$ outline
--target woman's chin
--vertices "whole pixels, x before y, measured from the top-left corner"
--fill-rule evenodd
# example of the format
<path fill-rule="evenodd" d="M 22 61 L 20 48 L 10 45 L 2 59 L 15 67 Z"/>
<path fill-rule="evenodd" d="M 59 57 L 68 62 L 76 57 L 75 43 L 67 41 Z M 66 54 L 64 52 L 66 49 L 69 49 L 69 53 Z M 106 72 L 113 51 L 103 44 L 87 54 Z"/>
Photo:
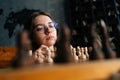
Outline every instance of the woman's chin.
<path fill-rule="evenodd" d="M 49 46 L 54 46 L 55 44 L 55 42 L 53 41 L 49 41 L 49 43 L 48 41 L 46 45 Z"/>

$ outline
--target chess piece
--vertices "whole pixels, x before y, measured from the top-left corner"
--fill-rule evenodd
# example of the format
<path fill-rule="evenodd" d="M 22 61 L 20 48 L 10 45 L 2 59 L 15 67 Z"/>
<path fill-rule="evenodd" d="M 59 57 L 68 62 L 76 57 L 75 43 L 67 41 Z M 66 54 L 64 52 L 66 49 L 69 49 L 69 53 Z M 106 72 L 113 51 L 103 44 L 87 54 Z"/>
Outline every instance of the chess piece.
<path fill-rule="evenodd" d="M 48 63 L 53 63 L 53 59 L 51 57 L 51 52 L 49 48 L 46 49 L 47 57 L 46 58 Z"/>
<path fill-rule="evenodd" d="M 97 31 L 96 27 L 97 29 L 95 22 L 93 25 L 92 23 L 91 30 L 91 36 L 90 34 L 91 39 L 90 40 L 92 41 L 89 41 L 93 43 L 91 43 L 92 45 L 92 50 L 89 54 L 90 61 L 91 60 L 97 60 L 95 59 L 99 60 L 103 60 L 104 58 L 104 53 L 102 51 L 102 45 L 100 37 L 97 32 Z"/>
<path fill-rule="evenodd" d="M 84 48 L 85 54 L 87 59 L 89 59 L 88 48 L 86 47 Z"/>
<path fill-rule="evenodd" d="M 43 63 L 44 61 L 39 55 L 37 59 L 38 63 Z"/>
<path fill-rule="evenodd" d="M 116 52 L 118 58 L 120 58 L 120 53 L 119 55 L 120 51 L 120 41 L 119 43 L 120 39 L 120 25 L 115 24 L 117 25 L 114 24 L 110 27 L 112 27 L 112 31 L 114 34 L 114 39 L 111 41 L 114 43 Z"/>
<path fill-rule="evenodd" d="M 29 56 L 32 56 L 32 50 L 29 50 L 28 54 L 29 52 Z"/>
<path fill-rule="evenodd" d="M 73 47 L 74 46 L 70 45 L 70 51 L 73 56 Z"/>
<path fill-rule="evenodd" d="M 116 54 L 112 49 L 110 45 L 109 37 L 107 33 L 107 28 L 105 23 L 102 19 L 100 22 L 101 27 L 100 25 L 101 31 L 101 33 L 102 37 L 101 35 L 102 41 L 103 48 L 102 48 L 104 52 L 106 58 L 116 58 Z"/>
<path fill-rule="evenodd" d="M 79 59 L 77 55 L 76 54 L 76 48 L 73 48 L 73 56 L 75 61 L 78 61 Z"/>
<path fill-rule="evenodd" d="M 79 59 L 81 56 L 81 50 L 79 46 L 77 46 L 77 51 Z"/>
<path fill-rule="evenodd" d="M 57 63 L 68 63 L 74 61 L 73 58 L 72 53 L 72 49 L 70 48 L 70 44 L 71 38 L 70 40 L 71 35 L 70 37 L 71 34 L 69 30 L 68 29 L 70 28 L 65 25 L 60 25 L 61 29 L 60 31 L 61 35 L 59 36 L 59 40 L 58 40 L 56 45 L 57 49 L 56 54 L 58 55 L 55 55 L 54 62 Z"/>
<path fill-rule="evenodd" d="M 86 61 L 86 55 L 84 53 L 84 49 L 85 48 L 81 47 L 81 59 L 82 61 Z"/>
<path fill-rule="evenodd" d="M 38 53 L 34 56 L 37 58 L 38 63 L 44 63 L 44 61 L 41 53 L 37 50 L 36 53 Z"/>

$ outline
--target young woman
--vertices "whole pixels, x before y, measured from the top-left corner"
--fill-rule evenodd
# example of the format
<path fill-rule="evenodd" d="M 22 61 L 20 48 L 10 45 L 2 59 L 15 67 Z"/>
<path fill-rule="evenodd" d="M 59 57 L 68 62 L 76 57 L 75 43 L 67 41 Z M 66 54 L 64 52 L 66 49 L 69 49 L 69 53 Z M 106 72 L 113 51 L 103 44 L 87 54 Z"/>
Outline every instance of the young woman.
<path fill-rule="evenodd" d="M 32 14 L 31 21 L 31 27 L 30 25 L 31 29 L 31 35 L 30 35 L 31 37 L 33 49 L 33 56 L 36 60 L 39 59 L 38 61 L 41 60 L 40 63 L 46 62 L 46 57 L 48 56 L 48 52 L 47 51 L 49 50 L 51 54 L 50 53 L 50 58 L 54 58 L 55 56 L 55 48 L 54 46 L 57 40 L 57 28 L 56 30 L 57 26 L 57 23 L 53 21 L 52 17 L 48 14 L 43 12 L 35 12 Z"/>
<path fill-rule="evenodd" d="M 36 61 L 40 63 L 51 62 L 49 63 L 54 62 L 67 62 L 69 61 L 68 58 L 70 55 L 70 54 L 67 48 L 69 48 L 65 46 L 66 44 L 64 44 L 64 41 L 66 41 L 66 43 L 68 42 L 65 40 L 63 41 L 62 42 L 60 38 L 65 38 L 66 36 L 61 35 L 61 37 L 59 37 L 59 34 L 61 33 L 58 32 L 60 28 L 58 28 L 57 24 L 50 15 L 44 12 L 41 12 L 37 11 L 39 12 L 34 12 L 31 16 L 30 28 L 31 26 L 30 30 L 31 34 L 30 35 L 32 43 L 33 56 L 35 60 Z M 60 32 L 63 34 L 64 34 L 64 31 Z M 62 51 L 63 49 L 64 47 L 64 51 Z M 65 55 L 66 53 L 68 55 Z M 64 55 L 62 55 L 63 53 Z M 68 43 L 69 45 L 69 42 Z"/>

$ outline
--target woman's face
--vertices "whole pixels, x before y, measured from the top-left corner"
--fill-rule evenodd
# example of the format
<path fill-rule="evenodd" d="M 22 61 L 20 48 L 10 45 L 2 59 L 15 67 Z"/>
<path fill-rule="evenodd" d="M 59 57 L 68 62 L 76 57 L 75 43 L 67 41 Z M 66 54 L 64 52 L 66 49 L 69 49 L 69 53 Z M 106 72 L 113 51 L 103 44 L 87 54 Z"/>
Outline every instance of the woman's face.
<path fill-rule="evenodd" d="M 34 27 L 33 34 L 34 32 L 33 37 L 34 39 L 37 44 L 40 45 L 42 44 L 48 46 L 48 47 L 52 46 L 56 43 L 57 37 L 57 33 L 56 29 L 54 25 L 54 23 L 48 16 L 44 15 L 40 15 L 38 16 L 34 19 L 32 23 L 33 23 Z"/>

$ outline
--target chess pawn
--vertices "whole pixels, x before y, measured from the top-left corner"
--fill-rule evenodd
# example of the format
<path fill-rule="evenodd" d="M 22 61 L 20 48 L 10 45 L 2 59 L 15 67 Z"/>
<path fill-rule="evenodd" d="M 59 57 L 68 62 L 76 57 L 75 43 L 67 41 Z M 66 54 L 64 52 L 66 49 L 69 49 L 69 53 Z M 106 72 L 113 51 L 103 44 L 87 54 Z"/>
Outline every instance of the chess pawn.
<path fill-rule="evenodd" d="M 81 50 L 79 46 L 77 46 L 77 51 L 79 59 L 81 56 Z"/>
<path fill-rule="evenodd" d="M 81 51 L 81 60 L 84 61 L 86 60 L 86 55 L 84 53 L 84 48 L 82 46 Z"/>
<path fill-rule="evenodd" d="M 38 62 L 39 63 L 44 63 L 44 61 L 39 55 L 37 60 Z"/>
<path fill-rule="evenodd" d="M 88 48 L 86 47 L 84 48 L 85 52 L 86 58 L 89 59 Z"/>
<path fill-rule="evenodd" d="M 38 51 L 37 50 L 37 55 L 34 56 L 37 58 L 38 63 L 44 63 L 44 61 L 42 57 L 42 54 Z"/>
<path fill-rule="evenodd" d="M 32 50 L 29 50 L 28 54 L 29 52 L 29 56 L 32 56 Z"/>
<path fill-rule="evenodd" d="M 46 49 L 47 57 L 48 58 L 46 58 L 48 63 L 53 63 L 53 59 L 51 57 L 51 52 L 49 48 Z"/>
<path fill-rule="evenodd" d="M 70 51 L 73 56 L 74 49 L 73 51 L 73 47 L 74 46 L 70 45 Z"/>
<path fill-rule="evenodd" d="M 76 54 L 76 48 L 73 48 L 73 56 L 76 62 L 77 61 L 79 60 L 79 59 L 77 55 Z"/>

